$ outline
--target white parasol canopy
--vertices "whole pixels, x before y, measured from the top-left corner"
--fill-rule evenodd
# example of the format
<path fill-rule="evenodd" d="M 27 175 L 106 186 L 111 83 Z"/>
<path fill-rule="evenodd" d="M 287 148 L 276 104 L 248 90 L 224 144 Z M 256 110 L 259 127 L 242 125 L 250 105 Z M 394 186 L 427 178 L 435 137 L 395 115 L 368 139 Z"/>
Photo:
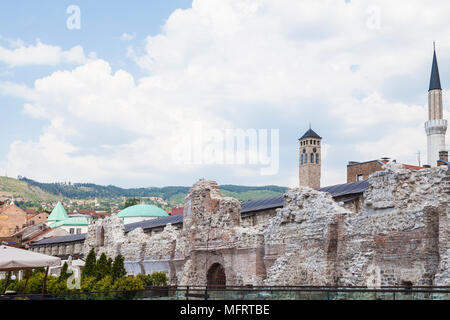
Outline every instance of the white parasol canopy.
<path fill-rule="evenodd" d="M 30 251 L 7 246 L 3 245 L 0 245 L 0 271 L 10 271 L 28 269 L 45 267 L 54 266 L 61 266 L 61 259 L 59 258 L 34 252 Z"/>

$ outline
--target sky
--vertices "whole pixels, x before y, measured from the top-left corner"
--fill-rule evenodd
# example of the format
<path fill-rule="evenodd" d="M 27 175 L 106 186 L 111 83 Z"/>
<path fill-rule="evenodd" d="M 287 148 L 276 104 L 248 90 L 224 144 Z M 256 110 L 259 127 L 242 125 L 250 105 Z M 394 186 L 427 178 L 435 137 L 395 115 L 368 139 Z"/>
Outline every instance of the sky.
<path fill-rule="evenodd" d="M 450 5 L 447 0 L 435 0 L 432 6 L 422 1 L 290 0 L 267 0 L 65 1 L 57 0 L 33 1 L 17 0 L 0 3 L 0 125 L 0 175 L 23 176 L 43 182 L 88 182 L 126 187 L 191 185 L 201 178 L 214 180 L 221 184 L 298 186 L 299 139 L 310 126 L 322 137 L 322 186 L 346 183 L 346 163 L 389 157 L 404 163 L 417 164 L 419 150 L 422 164 L 426 163 L 426 137 L 423 124 L 427 119 L 427 93 L 435 40 L 444 98 L 444 118 L 448 118 L 450 71 L 450 26 L 447 15 Z M 224 148 L 227 132 L 257 133 L 258 147 L 245 146 L 244 150 Z M 274 170 L 261 170 L 270 166 Z M 220 161 L 228 156 L 230 161 Z"/>

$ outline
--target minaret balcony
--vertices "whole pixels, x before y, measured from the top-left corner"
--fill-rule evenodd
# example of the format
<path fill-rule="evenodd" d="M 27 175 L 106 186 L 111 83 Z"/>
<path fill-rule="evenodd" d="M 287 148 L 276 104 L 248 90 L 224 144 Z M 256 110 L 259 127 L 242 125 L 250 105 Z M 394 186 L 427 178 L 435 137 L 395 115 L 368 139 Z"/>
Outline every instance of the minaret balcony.
<path fill-rule="evenodd" d="M 447 120 L 445 119 L 436 119 L 434 120 L 428 120 L 425 124 L 425 130 L 427 134 L 428 135 L 441 134 L 445 134 L 447 130 Z"/>

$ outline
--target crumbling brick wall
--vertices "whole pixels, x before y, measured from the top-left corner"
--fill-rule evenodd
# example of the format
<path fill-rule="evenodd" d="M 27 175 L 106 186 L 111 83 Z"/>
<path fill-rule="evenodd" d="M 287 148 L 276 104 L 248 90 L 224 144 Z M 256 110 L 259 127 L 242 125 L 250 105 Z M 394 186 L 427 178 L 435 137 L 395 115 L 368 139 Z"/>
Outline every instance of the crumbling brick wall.
<path fill-rule="evenodd" d="M 265 276 L 265 271 L 263 261 L 264 252 L 263 245 L 263 234 L 261 229 L 257 228 L 240 226 L 241 222 L 240 211 L 241 207 L 239 201 L 233 198 L 221 196 L 216 182 L 201 180 L 190 189 L 184 209 L 183 232 L 188 248 L 188 258 L 179 277 L 180 285 L 207 285 L 207 271 L 215 264 L 219 264 L 224 267 L 227 285 L 245 285 L 250 284 L 255 285 L 260 284 Z"/>
<path fill-rule="evenodd" d="M 417 171 L 405 169 L 400 165 L 391 163 L 385 166 L 383 171 L 374 173 L 369 179 L 369 186 L 364 195 L 363 209 L 358 213 L 348 211 L 335 202 L 328 196 L 313 190 L 302 188 L 290 190 L 286 193 L 284 207 L 280 209 L 265 233 L 266 262 L 267 274 L 266 284 L 275 285 L 396 285 L 408 284 L 421 285 L 443 284 L 448 283 L 449 250 L 448 241 L 448 202 L 449 196 L 447 184 L 449 175 L 446 167 L 434 168 Z"/>
<path fill-rule="evenodd" d="M 338 225 L 342 218 L 352 213 L 336 203 L 328 193 L 321 192 L 305 187 L 288 190 L 284 197 L 284 207 L 278 210 L 277 216 L 271 222 L 265 232 L 266 261 L 267 277 L 264 283 L 268 285 L 330 285 L 334 283 L 334 274 L 338 245 Z"/>

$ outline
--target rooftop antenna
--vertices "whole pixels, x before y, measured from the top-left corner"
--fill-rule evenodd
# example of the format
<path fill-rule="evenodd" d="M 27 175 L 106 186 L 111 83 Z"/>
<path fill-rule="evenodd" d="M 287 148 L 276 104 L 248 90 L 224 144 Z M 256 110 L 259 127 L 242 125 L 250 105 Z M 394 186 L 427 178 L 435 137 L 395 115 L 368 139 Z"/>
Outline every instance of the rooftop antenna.
<path fill-rule="evenodd" d="M 433 48 L 435 52 L 435 41 L 433 41 Z"/>
<path fill-rule="evenodd" d="M 420 167 L 421 165 L 421 153 L 419 149 L 417 153 L 418 159 L 418 163 Z"/>

